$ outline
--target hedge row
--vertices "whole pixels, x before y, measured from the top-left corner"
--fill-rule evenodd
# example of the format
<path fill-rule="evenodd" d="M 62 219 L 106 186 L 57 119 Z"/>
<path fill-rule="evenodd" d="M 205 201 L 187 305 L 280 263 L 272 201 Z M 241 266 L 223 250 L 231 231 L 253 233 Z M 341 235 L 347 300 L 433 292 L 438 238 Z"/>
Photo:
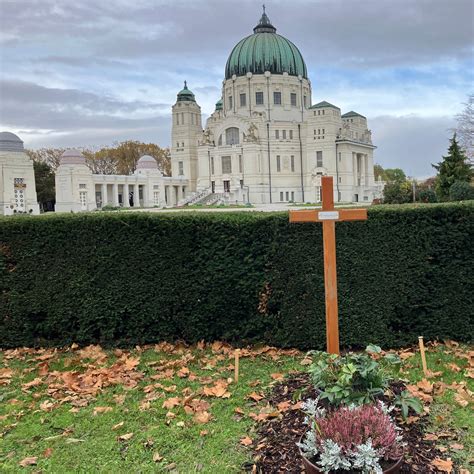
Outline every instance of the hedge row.
<path fill-rule="evenodd" d="M 125 213 L 8 217 L 0 220 L 0 343 L 1 347 L 95 343 L 121 345 L 150 343 L 162 340 L 183 339 L 189 341 L 224 339 L 239 343 L 260 342 L 304 349 L 325 347 L 324 291 L 321 224 L 288 224 L 288 213 L 180 213 L 179 214 Z M 411 343 L 420 335 L 430 338 L 451 338 L 464 341 L 473 341 L 474 204 L 433 205 L 370 208 L 368 221 L 337 224 L 337 252 L 341 341 L 345 347 L 359 347 L 371 342 L 390 347 Z"/>

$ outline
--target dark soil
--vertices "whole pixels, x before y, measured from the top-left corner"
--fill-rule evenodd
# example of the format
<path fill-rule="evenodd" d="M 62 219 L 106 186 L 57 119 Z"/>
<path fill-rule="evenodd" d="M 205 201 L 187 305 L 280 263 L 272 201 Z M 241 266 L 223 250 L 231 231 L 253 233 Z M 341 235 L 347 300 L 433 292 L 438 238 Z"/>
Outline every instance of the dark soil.
<path fill-rule="evenodd" d="M 274 473 L 305 473 L 298 448 L 296 444 L 307 429 L 304 423 L 305 414 L 300 410 L 290 410 L 283 413 L 278 418 L 267 420 L 259 425 L 257 431 L 257 438 L 254 443 L 255 452 L 253 472 L 265 474 Z M 405 449 L 405 458 L 399 473 L 432 473 L 441 472 L 429 464 L 437 457 L 443 457 L 442 453 L 436 448 L 434 442 L 423 440 L 424 432 L 427 422 L 423 417 L 414 423 L 402 425 L 398 423 L 403 429 L 403 438 L 407 445 Z M 290 377 L 283 382 L 275 386 L 267 398 L 268 402 L 275 407 L 278 403 L 286 401 L 294 402 L 311 398 L 316 398 L 317 394 L 309 380 L 309 374 L 301 373 Z M 399 393 L 405 388 L 402 382 L 395 382 L 391 388 L 395 393 Z"/>

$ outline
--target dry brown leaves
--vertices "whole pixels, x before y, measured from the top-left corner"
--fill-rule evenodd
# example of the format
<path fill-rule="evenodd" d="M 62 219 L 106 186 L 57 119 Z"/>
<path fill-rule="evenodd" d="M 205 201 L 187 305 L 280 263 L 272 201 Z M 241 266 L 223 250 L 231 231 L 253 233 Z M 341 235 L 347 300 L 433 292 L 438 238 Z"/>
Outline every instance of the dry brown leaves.
<path fill-rule="evenodd" d="M 442 472 L 451 473 L 453 470 L 453 463 L 450 458 L 444 460 L 440 458 L 435 458 L 437 459 L 433 460 L 431 464 L 435 467 L 440 471 Z"/>
<path fill-rule="evenodd" d="M 38 457 L 27 457 L 20 461 L 19 464 L 20 466 L 25 467 L 35 465 L 37 464 Z"/>
<path fill-rule="evenodd" d="M 224 379 L 219 379 L 213 383 L 211 387 L 205 386 L 203 389 L 203 394 L 208 397 L 225 398 L 230 398 L 231 394 L 228 390 L 229 382 Z"/>

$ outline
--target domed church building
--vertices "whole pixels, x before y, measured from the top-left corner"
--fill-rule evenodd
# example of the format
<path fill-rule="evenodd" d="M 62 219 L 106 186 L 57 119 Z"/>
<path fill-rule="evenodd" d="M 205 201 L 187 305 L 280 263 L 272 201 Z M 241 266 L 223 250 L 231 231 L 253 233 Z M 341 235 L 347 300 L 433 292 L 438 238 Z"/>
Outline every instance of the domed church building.
<path fill-rule="evenodd" d="M 203 132 L 201 122 L 201 111 L 194 95 L 185 85 L 172 109 L 173 120 L 171 149 L 172 177 L 185 177 L 189 180 L 188 195 L 180 204 L 199 202 L 221 202 L 263 204 L 285 202 L 319 202 L 321 193 L 321 175 L 334 175 L 334 197 L 336 202 L 371 201 L 379 195 L 379 188 L 374 181 L 372 138 L 365 116 L 353 111 L 341 115 L 341 108 L 323 100 L 312 105 L 312 86 L 302 54 L 292 42 L 279 34 L 264 11 L 252 34 L 239 41 L 232 50 L 226 64 L 221 98 L 217 101 L 215 110 L 208 119 Z"/>

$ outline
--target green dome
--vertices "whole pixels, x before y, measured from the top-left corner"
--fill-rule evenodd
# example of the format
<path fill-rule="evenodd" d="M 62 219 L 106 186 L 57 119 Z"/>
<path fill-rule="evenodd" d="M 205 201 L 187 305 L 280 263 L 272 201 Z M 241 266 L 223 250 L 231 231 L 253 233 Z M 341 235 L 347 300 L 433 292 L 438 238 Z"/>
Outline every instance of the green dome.
<path fill-rule="evenodd" d="M 191 101 L 195 102 L 195 97 L 193 93 L 187 88 L 187 83 L 188 82 L 184 81 L 184 87 L 177 95 L 177 101 Z"/>
<path fill-rule="evenodd" d="M 215 105 L 215 110 L 218 111 L 223 110 L 223 102 L 221 98 Z"/>
<path fill-rule="evenodd" d="M 276 34 L 276 29 L 270 22 L 265 12 L 264 12 L 258 24 L 254 29 L 254 34 L 242 39 L 233 49 L 227 61 L 225 73 L 225 78 L 230 79 L 233 75 L 242 76 L 250 72 L 254 74 L 262 74 L 266 71 L 270 71 L 273 74 L 281 74 L 285 72 L 293 76 L 301 76 L 307 79 L 307 69 L 301 53 L 298 49 L 292 42 L 280 35 Z"/>

